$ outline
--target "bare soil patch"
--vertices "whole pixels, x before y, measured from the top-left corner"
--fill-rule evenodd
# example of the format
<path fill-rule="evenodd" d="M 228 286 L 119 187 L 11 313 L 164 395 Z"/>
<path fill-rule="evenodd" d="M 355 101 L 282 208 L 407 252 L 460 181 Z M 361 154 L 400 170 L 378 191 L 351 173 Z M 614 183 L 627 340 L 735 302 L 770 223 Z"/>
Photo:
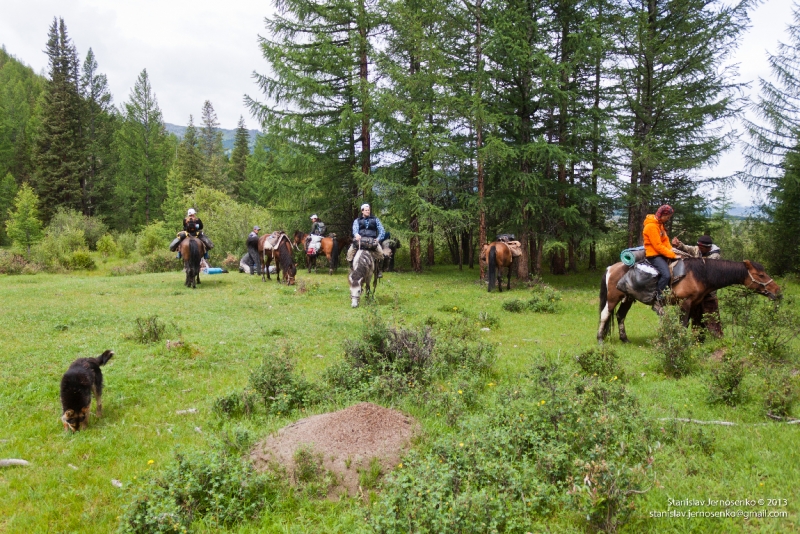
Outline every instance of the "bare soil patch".
<path fill-rule="evenodd" d="M 313 416 L 288 425 L 256 445 L 251 453 L 251 459 L 258 470 L 267 470 L 274 461 L 285 467 L 291 478 L 295 481 L 295 452 L 302 447 L 310 447 L 314 452 L 322 455 L 322 466 L 336 475 L 339 483 L 331 489 L 329 496 L 336 496 L 345 493 L 354 496 L 361 494 L 359 486 L 359 470 L 368 469 L 373 458 L 377 458 L 385 475 L 397 466 L 417 427 L 416 421 L 401 412 L 364 402 L 342 410 Z"/>

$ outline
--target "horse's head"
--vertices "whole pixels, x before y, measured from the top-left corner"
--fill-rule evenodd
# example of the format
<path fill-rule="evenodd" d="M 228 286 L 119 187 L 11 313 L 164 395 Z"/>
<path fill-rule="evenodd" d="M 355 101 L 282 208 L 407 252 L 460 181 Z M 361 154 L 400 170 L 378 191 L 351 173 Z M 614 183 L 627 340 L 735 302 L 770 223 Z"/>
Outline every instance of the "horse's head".
<path fill-rule="evenodd" d="M 353 308 L 357 308 L 359 304 L 360 297 L 363 291 L 362 286 L 364 281 L 364 277 L 359 277 L 358 279 L 354 279 L 351 272 L 348 278 L 350 284 L 351 306 Z"/>
<path fill-rule="evenodd" d="M 745 287 L 774 300 L 778 299 L 781 295 L 781 289 L 765 271 L 761 264 L 747 260 L 743 260 L 749 275 L 744 282 Z"/>
<path fill-rule="evenodd" d="M 304 233 L 298 230 L 294 232 L 293 237 L 293 244 L 296 245 L 300 245 L 304 244 L 307 234 Z"/>

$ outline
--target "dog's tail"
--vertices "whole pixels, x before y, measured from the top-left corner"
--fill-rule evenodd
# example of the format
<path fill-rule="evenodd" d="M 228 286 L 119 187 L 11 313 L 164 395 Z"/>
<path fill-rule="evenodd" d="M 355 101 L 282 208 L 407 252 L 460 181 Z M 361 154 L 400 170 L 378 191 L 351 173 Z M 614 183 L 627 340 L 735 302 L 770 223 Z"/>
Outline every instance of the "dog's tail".
<path fill-rule="evenodd" d="M 96 358 L 97 362 L 101 366 L 107 363 L 115 353 L 111 350 L 105 350 L 101 355 Z"/>

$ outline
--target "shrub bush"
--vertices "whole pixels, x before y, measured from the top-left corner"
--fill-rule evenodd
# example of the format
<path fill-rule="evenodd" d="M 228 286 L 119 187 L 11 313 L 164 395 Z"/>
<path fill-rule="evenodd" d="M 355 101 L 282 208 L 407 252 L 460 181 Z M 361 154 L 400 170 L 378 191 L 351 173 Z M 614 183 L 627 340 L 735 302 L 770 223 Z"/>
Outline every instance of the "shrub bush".
<path fill-rule="evenodd" d="M 65 265 L 68 268 L 72 270 L 92 270 L 96 269 L 96 265 L 89 253 L 88 249 L 80 249 L 73 252 L 70 256 L 66 258 Z"/>
<path fill-rule="evenodd" d="M 105 234 L 97 243 L 96 247 L 103 257 L 106 258 L 113 255 L 117 255 L 117 245 L 113 238 L 110 234 Z"/>
<path fill-rule="evenodd" d="M 59 207 L 50 222 L 47 229 L 47 233 L 59 237 L 65 234 L 82 234 L 84 242 L 72 248 L 72 250 L 81 246 L 88 246 L 90 250 L 95 250 L 98 242 L 104 234 L 108 231 L 108 227 L 97 217 L 85 216 L 74 210 L 70 210 Z"/>
<path fill-rule="evenodd" d="M 786 418 L 791 416 L 793 407 L 797 400 L 798 395 L 796 379 L 787 368 L 775 367 L 767 370 L 766 383 L 765 406 L 767 414 L 772 416 Z"/>
<path fill-rule="evenodd" d="M 654 429 L 646 423 L 636 401 L 619 382 L 576 376 L 553 365 L 537 366 L 516 388 L 499 393 L 491 409 L 462 421 L 454 432 L 436 440 L 427 450 L 410 452 L 400 467 L 384 479 L 382 492 L 368 517 L 371 526 L 378 532 L 432 532 L 447 531 L 470 532 L 523 532 L 535 529 L 530 526 L 556 510 L 571 507 L 588 520 L 588 526 L 596 530 L 614 531 L 626 521 L 632 509 L 631 496 L 644 485 L 657 443 Z"/>
<path fill-rule="evenodd" d="M 225 526 L 255 518 L 266 504 L 274 500 L 280 488 L 278 480 L 273 475 L 256 473 L 249 462 L 223 454 L 214 452 L 205 454 L 200 453 L 176 454 L 175 462 L 169 465 L 162 476 L 144 483 L 122 517 L 120 532 L 142 534 L 156 532 L 186 532 L 194 520 L 200 519 L 212 526 Z"/>
<path fill-rule="evenodd" d="M 130 254 L 132 252 L 136 250 L 136 245 L 137 239 L 136 235 L 130 232 L 124 232 L 116 236 L 117 254 L 120 258 L 127 258 Z"/>
<path fill-rule="evenodd" d="M 663 369 L 667 375 L 679 378 L 691 373 L 694 369 L 696 364 L 696 359 L 693 353 L 693 348 L 696 344 L 696 335 L 692 330 L 683 326 L 680 314 L 680 308 L 676 306 L 664 306 L 664 314 L 660 319 L 654 344 L 655 348 L 662 360 Z"/>
<path fill-rule="evenodd" d="M 158 221 L 148 225 L 142 229 L 137 237 L 136 244 L 136 249 L 140 255 L 144 257 L 153 253 L 158 250 L 168 250 L 170 240 L 168 236 L 172 233 L 167 230 L 162 221 Z"/>
<path fill-rule="evenodd" d="M 224 417 L 249 416 L 253 413 L 255 405 L 255 400 L 252 392 L 247 390 L 239 392 L 232 392 L 226 395 L 221 396 L 214 401 L 212 405 L 212 410 L 217 416 Z"/>
<path fill-rule="evenodd" d="M 622 374 L 618 364 L 618 356 L 614 350 L 606 344 L 601 346 L 592 348 L 576 356 L 575 359 L 585 374 L 592 376 L 594 375 L 602 377 L 620 376 Z"/>
<path fill-rule="evenodd" d="M 170 252 L 168 251 L 156 251 L 144 257 L 142 261 L 143 272 L 150 273 L 172 272 L 181 270 L 184 267 L 182 261 L 177 259 L 174 253 Z"/>
<path fill-rule="evenodd" d="M 538 284 L 533 286 L 532 298 L 527 302 L 527 309 L 534 312 L 543 313 L 555 313 L 558 311 L 559 303 L 562 299 L 560 292 L 545 284 Z"/>
<path fill-rule="evenodd" d="M 134 339 L 143 344 L 160 341 L 163 337 L 166 330 L 166 324 L 156 315 L 145 318 L 137 318 L 135 321 L 135 330 L 133 336 Z"/>
<path fill-rule="evenodd" d="M 742 398 L 741 384 L 745 376 L 745 360 L 734 353 L 724 355 L 722 362 L 713 369 L 709 385 L 708 401 L 712 404 L 717 404 L 722 403 L 731 406 L 735 406 L 739 404 Z"/>
<path fill-rule="evenodd" d="M 23 256 L 4 250 L 0 250 L 0 274 L 22 274 L 24 269 L 28 263 Z"/>
<path fill-rule="evenodd" d="M 302 376 L 295 374 L 296 360 L 290 355 L 291 347 L 284 344 L 276 353 L 265 355 L 259 367 L 251 372 L 249 382 L 250 386 L 261 398 L 268 413 L 279 414 L 285 414 L 296 408 L 300 408 L 313 402 L 311 385 Z"/>
<path fill-rule="evenodd" d="M 726 319 L 734 336 L 748 343 L 748 349 L 759 359 L 769 362 L 794 358 L 790 347 L 791 343 L 800 333 L 800 317 L 794 297 L 789 295 L 776 302 L 772 302 L 748 290 L 737 288 L 728 288 L 724 294 L 723 301 Z"/>

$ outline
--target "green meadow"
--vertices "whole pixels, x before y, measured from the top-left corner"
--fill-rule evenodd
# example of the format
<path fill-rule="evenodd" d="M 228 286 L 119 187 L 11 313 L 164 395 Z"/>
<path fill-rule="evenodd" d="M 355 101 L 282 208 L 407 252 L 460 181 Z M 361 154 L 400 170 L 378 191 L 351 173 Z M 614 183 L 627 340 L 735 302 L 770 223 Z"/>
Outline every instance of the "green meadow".
<path fill-rule="evenodd" d="M 356 338 L 373 315 L 369 306 L 351 310 L 345 270 L 335 275 L 298 273 L 298 286 L 288 287 L 239 273 L 205 276 L 196 290 L 184 288 L 181 272 L 111 277 L 105 266 L 88 273 L 0 276 L 0 409 L 4 422 L 0 431 L 0 458 L 25 459 L 30 466 L 0 468 L 0 532 L 111 532 L 117 530 L 126 509 L 145 482 L 167 471 L 177 452 L 211 450 L 238 424 L 260 438 L 306 415 L 347 407 L 344 401 L 334 396 L 288 414 L 261 415 L 243 421 L 228 421 L 212 412 L 215 399 L 246 387 L 251 371 L 281 343 L 290 343 L 300 373 L 313 384 L 322 379 L 324 370 L 342 360 L 344 340 Z M 625 387 L 638 401 L 643 419 L 670 428 L 676 438 L 654 444 L 642 489 L 628 496 L 632 511 L 620 530 L 626 532 L 797 532 L 800 503 L 800 425 L 775 422 L 764 415 L 764 377 L 756 365 L 745 366 L 742 400 L 735 406 L 707 402 L 713 354 L 722 343 L 711 339 L 694 349 L 698 361 L 695 370 L 682 378 L 667 377 L 653 344 L 659 320 L 647 307 L 634 305 L 626 323 L 630 344 L 622 345 L 614 335 L 608 344 L 617 352 Z M 527 299 L 532 290 L 519 284 L 509 292 L 486 292 L 475 271 L 442 265 L 423 274 L 387 273 L 378 287 L 374 305 L 383 320 L 401 327 L 419 327 L 459 315 L 496 317 L 488 332 L 475 322 L 476 337 L 495 345 L 497 360 L 470 413 L 493 412 L 503 400 L 500 391 L 511 390 L 540 362 L 554 362 L 570 373 L 580 372 L 574 357 L 596 346 L 599 273 L 544 278 L 561 296 L 556 313 L 508 312 L 502 305 L 513 299 Z M 204 517 L 194 518 L 190 530 L 210 532 L 349 532 L 369 528 L 366 519 L 381 487 L 367 502 L 355 498 L 334 502 L 293 492 L 269 503 L 256 517 L 224 527 Z M 103 418 L 91 417 L 88 429 L 72 435 L 61 429 L 59 391 L 60 377 L 75 358 L 99 355 L 106 348 L 116 352 L 104 369 Z M 419 419 L 422 434 L 412 442 L 415 451 L 423 451 L 436 439 L 459 431 L 430 408 L 400 398 L 394 405 Z M 530 519 L 530 531 L 582 531 L 588 528 L 577 510 L 561 509 Z M 135 337 L 137 320 L 157 316 L 167 328 L 158 342 L 140 343 Z M 786 512 L 787 517 L 657 517 L 670 511 L 730 514 L 761 511 Z M 735 426 L 687 424 L 659 420 L 676 418 L 734 422 Z M 800 294 L 800 283 L 778 280 L 788 296 Z M 698 506 L 671 504 L 669 499 L 719 501 Z M 180 349 L 167 349 L 166 339 L 183 341 Z M 796 375 L 796 358 L 781 363 Z"/>

